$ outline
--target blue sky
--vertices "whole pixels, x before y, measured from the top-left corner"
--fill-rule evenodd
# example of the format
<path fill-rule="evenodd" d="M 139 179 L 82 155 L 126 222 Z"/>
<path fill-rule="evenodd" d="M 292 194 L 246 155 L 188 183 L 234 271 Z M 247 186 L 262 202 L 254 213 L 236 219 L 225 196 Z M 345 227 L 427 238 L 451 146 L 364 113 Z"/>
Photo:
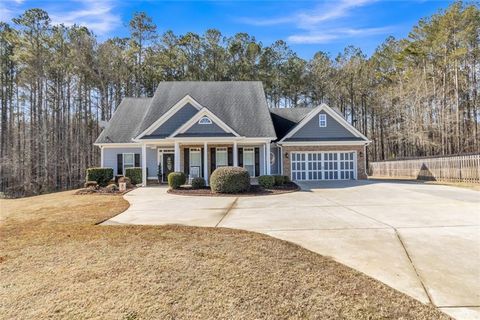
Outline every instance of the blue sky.
<path fill-rule="evenodd" d="M 85 25 L 94 31 L 100 40 L 113 36 L 128 36 L 128 22 L 134 11 L 144 11 L 151 16 L 161 32 L 171 29 L 177 34 L 183 34 L 190 31 L 202 34 L 208 28 L 217 28 L 225 35 L 229 36 L 239 32 L 246 32 L 254 36 L 266 46 L 277 40 L 283 38 L 302 58 L 310 59 L 316 51 L 326 51 L 334 56 L 346 46 L 351 44 L 359 47 L 369 56 L 387 36 L 405 37 L 420 18 L 428 16 L 448 7 L 452 1 L 436 1 L 414 0 L 408 1 L 362 0 L 312 1 L 159 1 L 81 0 L 44 1 L 22 0 L 0 0 L 0 21 L 7 21 L 20 14 L 26 9 L 35 7 L 44 9 L 49 13 L 54 23 L 75 24 Z"/>

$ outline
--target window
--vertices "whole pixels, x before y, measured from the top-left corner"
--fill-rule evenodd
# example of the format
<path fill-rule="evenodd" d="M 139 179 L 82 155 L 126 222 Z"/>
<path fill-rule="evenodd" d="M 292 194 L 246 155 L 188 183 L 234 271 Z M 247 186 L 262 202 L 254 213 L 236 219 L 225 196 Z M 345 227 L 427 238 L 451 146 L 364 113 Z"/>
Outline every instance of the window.
<path fill-rule="evenodd" d="M 251 177 L 255 177 L 255 157 L 254 148 L 244 148 L 243 151 L 243 166 L 248 172 Z"/>
<path fill-rule="evenodd" d="M 190 174 L 190 178 L 200 177 L 201 175 L 201 148 L 190 148 L 189 151 L 189 164 L 190 168 L 189 170 Z"/>
<path fill-rule="evenodd" d="M 226 166 L 228 165 L 228 155 L 227 148 L 221 147 L 223 148 L 216 148 L 216 168 Z"/>
<path fill-rule="evenodd" d="M 320 114 L 319 117 L 319 127 L 327 127 L 327 119 L 326 114 Z"/>
<path fill-rule="evenodd" d="M 124 175 L 126 171 L 125 170 L 126 168 L 130 168 L 135 166 L 135 157 L 134 153 L 123 153 L 123 173 Z"/>
<path fill-rule="evenodd" d="M 203 117 L 199 120 L 198 124 L 212 124 L 211 118 L 210 120 L 207 116 L 205 116 Z"/>

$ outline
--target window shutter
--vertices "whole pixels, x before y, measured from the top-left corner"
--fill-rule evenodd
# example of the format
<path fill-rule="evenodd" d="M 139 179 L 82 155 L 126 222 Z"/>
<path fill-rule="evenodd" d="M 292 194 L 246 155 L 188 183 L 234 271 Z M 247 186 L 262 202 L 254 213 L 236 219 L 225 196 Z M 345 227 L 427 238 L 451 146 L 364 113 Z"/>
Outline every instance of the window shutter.
<path fill-rule="evenodd" d="M 228 157 L 227 155 L 228 161 L 228 166 L 233 166 L 233 149 L 230 147 L 227 152 L 228 152 Z"/>
<path fill-rule="evenodd" d="M 207 177 L 204 177 L 204 148 L 201 148 L 201 168 L 200 177 L 203 177 L 204 179 Z"/>
<path fill-rule="evenodd" d="M 213 173 L 213 172 L 216 168 L 216 149 L 214 148 L 212 148 L 210 149 L 211 153 L 211 159 L 210 157 L 211 165 L 211 173 Z"/>
<path fill-rule="evenodd" d="M 238 165 L 239 167 L 243 167 L 243 148 L 238 148 Z"/>
<path fill-rule="evenodd" d="M 255 148 L 255 176 L 259 176 L 260 174 L 260 165 L 259 148 Z"/>
<path fill-rule="evenodd" d="M 117 173 L 118 175 L 122 175 L 123 173 L 123 154 L 119 153 L 121 154 L 117 154 Z"/>
<path fill-rule="evenodd" d="M 141 166 L 140 163 L 140 154 L 135 154 L 134 157 L 134 165 L 135 167 L 139 167 Z"/>
<path fill-rule="evenodd" d="M 189 155 L 190 149 L 188 148 L 184 148 L 184 172 L 188 178 L 189 174 L 189 168 L 190 170 L 189 163 Z"/>

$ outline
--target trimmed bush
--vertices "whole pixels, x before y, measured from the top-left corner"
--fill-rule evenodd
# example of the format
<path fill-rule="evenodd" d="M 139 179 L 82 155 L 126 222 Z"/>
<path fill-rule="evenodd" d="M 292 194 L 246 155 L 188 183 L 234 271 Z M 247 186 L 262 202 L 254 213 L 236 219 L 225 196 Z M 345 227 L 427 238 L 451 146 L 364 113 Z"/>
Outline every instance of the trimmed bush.
<path fill-rule="evenodd" d="M 248 191 L 250 187 L 250 177 L 248 173 L 244 168 L 238 167 L 222 167 L 218 168 L 211 174 L 210 181 L 211 191 L 218 193 L 239 193 Z"/>
<path fill-rule="evenodd" d="M 271 188 L 275 185 L 275 177 L 270 175 L 263 175 L 258 177 L 258 183 L 264 188 L 270 189 Z"/>
<path fill-rule="evenodd" d="M 275 181 L 275 185 L 277 186 L 282 185 L 285 183 L 286 183 L 285 178 L 285 176 L 279 175 L 275 175 L 274 177 Z"/>
<path fill-rule="evenodd" d="M 95 181 L 86 181 L 84 185 L 85 188 L 92 188 L 96 189 L 98 187 L 98 183 Z"/>
<path fill-rule="evenodd" d="M 172 172 L 167 176 L 169 186 L 173 189 L 178 189 L 180 186 L 185 184 L 186 182 L 186 177 L 184 173 L 182 172 Z"/>
<path fill-rule="evenodd" d="M 130 167 L 132 168 L 126 168 L 125 171 L 125 177 L 129 178 L 132 184 L 134 184 L 134 185 L 142 183 L 142 168 L 134 167 Z"/>
<path fill-rule="evenodd" d="M 96 167 L 92 168 L 88 168 L 86 171 L 86 181 L 95 181 L 101 186 L 106 186 L 109 182 L 109 181 L 113 179 L 113 168 L 105 168 Z"/>
<path fill-rule="evenodd" d="M 191 184 L 192 188 L 195 189 L 200 189 L 204 187 L 205 187 L 206 184 L 204 179 L 201 177 L 196 177 L 192 179 Z"/>
<path fill-rule="evenodd" d="M 284 179 L 284 184 L 288 183 L 292 182 L 291 181 L 290 177 L 285 175 L 284 177 L 283 175 Z"/>

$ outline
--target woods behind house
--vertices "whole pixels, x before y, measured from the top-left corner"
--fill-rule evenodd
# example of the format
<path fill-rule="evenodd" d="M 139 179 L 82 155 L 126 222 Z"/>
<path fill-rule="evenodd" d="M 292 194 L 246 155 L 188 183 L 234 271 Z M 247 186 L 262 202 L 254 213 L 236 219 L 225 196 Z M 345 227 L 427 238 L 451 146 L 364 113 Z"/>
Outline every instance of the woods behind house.
<path fill-rule="evenodd" d="M 159 81 L 192 80 L 262 80 L 270 107 L 313 107 L 323 102 L 340 110 L 350 122 L 373 141 L 368 150 L 369 161 L 416 156 L 455 154 L 479 151 L 480 98 L 478 93 L 480 86 L 480 11 L 478 5 L 456 2 L 444 11 L 418 22 L 405 39 L 387 38 L 369 58 L 358 48 L 350 46 L 336 56 L 320 51 L 310 60 L 302 59 L 281 40 L 267 46 L 244 32 L 227 38 L 218 30 L 208 30 L 202 35 L 191 33 L 180 35 L 158 29 L 145 13 L 135 13 L 130 23 L 130 37 L 99 40 L 85 27 L 53 25 L 46 11 L 33 8 L 12 21 L 0 23 L 1 102 L 0 191 L 14 197 L 76 187 L 83 181 L 85 168 L 99 164 L 99 150 L 92 145 L 101 130 L 100 123 L 109 119 L 124 96 L 152 96 Z"/>

